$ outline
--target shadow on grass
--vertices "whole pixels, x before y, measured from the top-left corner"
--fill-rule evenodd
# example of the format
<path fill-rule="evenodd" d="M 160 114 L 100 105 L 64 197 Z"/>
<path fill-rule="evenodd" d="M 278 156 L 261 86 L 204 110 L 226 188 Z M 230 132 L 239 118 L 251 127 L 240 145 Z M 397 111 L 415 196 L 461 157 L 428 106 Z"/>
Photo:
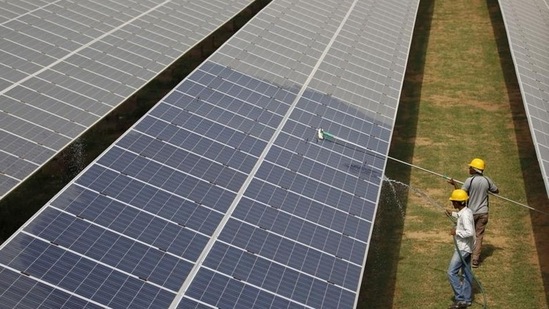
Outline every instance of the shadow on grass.
<path fill-rule="evenodd" d="M 488 243 L 484 243 L 482 247 L 481 256 L 482 257 L 481 262 L 483 262 L 488 259 L 497 251 L 502 250 L 502 248 L 500 247 L 498 247 Z"/>
<path fill-rule="evenodd" d="M 521 167 L 525 181 L 526 198 L 529 206 L 546 212 L 549 202 L 540 169 L 527 118 L 509 46 L 509 43 L 500 7 L 497 0 L 486 0 L 487 6 L 489 10 L 492 26 L 497 45 L 502 70 L 504 74 L 506 86 L 512 112 L 513 122 L 517 143 Z M 546 300 L 549 304 L 549 216 L 534 211 L 530 211 L 532 225 L 545 292 Z"/>
<path fill-rule="evenodd" d="M 391 308 L 393 304 L 395 282 L 403 229 L 405 209 L 394 207 L 395 203 L 389 188 L 385 181 L 382 189 L 373 230 L 370 242 L 370 246 L 364 272 L 357 308 Z M 425 60 L 434 8 L 434 0 L 420 2 L 402 91 L 389 156 L 409 163 L 413 156 L 413 152 L 417 127 L 417 122 L 424 71 Z M 410 167 L 389 159 L 385 173 L 388 178 L 408 183 L 410 179 Z M 407 200 L 398 200 L 399 204 L 403 207 L 407 204 Z"/>

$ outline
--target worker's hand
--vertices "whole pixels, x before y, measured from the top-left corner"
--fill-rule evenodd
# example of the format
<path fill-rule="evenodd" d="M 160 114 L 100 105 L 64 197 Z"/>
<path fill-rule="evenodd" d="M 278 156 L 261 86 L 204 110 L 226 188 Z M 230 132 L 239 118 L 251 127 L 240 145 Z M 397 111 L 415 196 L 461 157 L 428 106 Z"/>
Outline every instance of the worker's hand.
<path fill-rule="evenodd" d="M 456 183 L 454 179 L 452 178 L 450 178 L 447 182 L 455 187 L 456 185 Z"/>
<path fill-rule="evenodd" d="M 451 217 L 452 217 L 452 211 L 447 209 L 445 211 L 446 216 Z"/>
<path fill-rule="evenodd" d="M 450 235 L 455 236 L 456 234 L 456 229 L 454 228 L 450 231 Z"/>

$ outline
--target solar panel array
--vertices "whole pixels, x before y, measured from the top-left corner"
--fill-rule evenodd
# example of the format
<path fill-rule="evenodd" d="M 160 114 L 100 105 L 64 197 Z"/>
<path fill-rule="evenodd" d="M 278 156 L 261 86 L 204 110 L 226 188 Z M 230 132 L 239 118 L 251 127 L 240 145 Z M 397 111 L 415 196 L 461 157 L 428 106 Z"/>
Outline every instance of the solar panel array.
<path fill-rule="evenodd" d="M 549 41 L 549 3 L 545 0 L 499 0 L 517 76 L 523 101 L 528 118 L 531 133 L 548 195 L 549 195 L 549 55 L 548 51 Z"/>
<path fill-rule="evenodd" d="M 253 0 L 186 0 L 182 1 L 164 0 L 137 0 L 31 1 L 9 0 L 0 2 L 0 101 L 0 199 L 8 193 L 96 122 L 123 102 L 186 52 L 250 4 Z"/>
<path fill-rule="evenodd" d="M 415 0 L 370 0 L 334 1 L 274 0 L 148 113 L 0 248 L 0 303 L 15 307 L 43 307 L 183 308 L 355 308 L 376 209 L 419 2 Z M 336 142 L 316 139 L 319 126 L 340 138 Z"/>

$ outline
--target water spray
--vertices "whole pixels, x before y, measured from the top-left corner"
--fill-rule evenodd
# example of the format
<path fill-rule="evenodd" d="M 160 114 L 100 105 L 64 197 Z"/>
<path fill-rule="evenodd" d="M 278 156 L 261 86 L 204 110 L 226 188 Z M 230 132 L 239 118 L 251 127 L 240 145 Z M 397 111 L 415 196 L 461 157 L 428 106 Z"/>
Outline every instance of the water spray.
<path fill-rule="evenodd" d="M 372 154 L 387 158 L 394 161 L 423 171 L 443 178 L 446 180 L 454 179 L 447 176 L 436 172 L 404 161 L 381 153 L 376 151 L 341 138 L 337 138 L 332 134 L 325 131 L 320 127 L 317 131 L 317 139 L 329 141 L 343 146 L 350 145 L 355 147 L 361 149 L 365 150 Z M 549 215 L 549 213 L 532 207 L 527 205 L 510 199 L 500 195 L 496 194 L 490 192 L 490 194 L 501 199 L 543 214 Z M 461 181 L 453 180 L 458 183 L 463 184 Z"/>

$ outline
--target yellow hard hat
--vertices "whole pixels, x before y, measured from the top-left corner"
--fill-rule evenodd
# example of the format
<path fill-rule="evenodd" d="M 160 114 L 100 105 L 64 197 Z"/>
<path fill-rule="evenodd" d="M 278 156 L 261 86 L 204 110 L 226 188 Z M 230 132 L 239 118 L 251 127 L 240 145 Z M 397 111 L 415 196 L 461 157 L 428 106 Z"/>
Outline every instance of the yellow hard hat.
<path fill-rule="evenodd" d="M 485 168 L 485 163 L 482 159 L 476 158 L 474 158 L 469 164 L 469 166 L 483 171 Z"/>
<path fill-rule="evenodd" d="M 449 199 L 451 201 L 453 201 L 464 202 L 468 200 L 468 195 L 466 191 L 462 189 L 454 189 Z"/>

